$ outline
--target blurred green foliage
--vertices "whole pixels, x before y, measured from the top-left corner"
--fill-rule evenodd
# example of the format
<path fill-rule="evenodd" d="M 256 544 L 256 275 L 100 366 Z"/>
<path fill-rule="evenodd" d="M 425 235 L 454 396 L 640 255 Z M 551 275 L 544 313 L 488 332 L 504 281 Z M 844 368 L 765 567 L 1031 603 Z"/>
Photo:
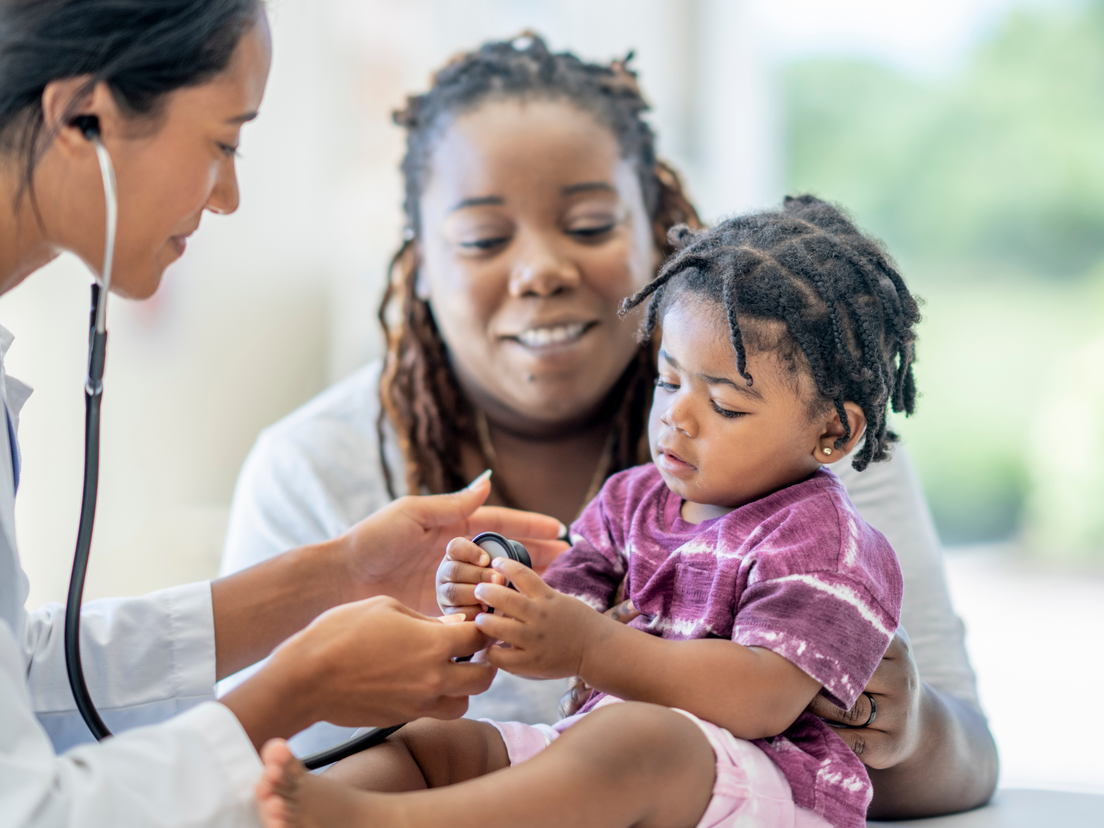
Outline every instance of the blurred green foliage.
<path fill-rule="evenodd" d="M 1053 539 L 1054 525 L 1039 516 L 1062 497 L 1049 492 L 1057 466 L 1038 461 L 1038 452 L 1096 452 L 1072 427 L 1048 435 L 1044 422 L 1063 422 L 1052 401 L 1079 394 L 1076 374 L 1065 366 L 1087 360 L 1076 355 L 1104 334 L 1104 29 L 1104 0 L 1054 8 L 1012 11 L 952 76 L 921 80 L 872 63 L 820 58 L 791 65 L 785 72 L 788 192 L 812 192 L 846 206 L 864 228 L 885 240 L 912 287 L 927 300 L 917 370 L 922 397 L 917 416 L 898 424 L 918 463 L 941 533 L 948 543 L 1003 539 L 1020 532 L 1042 551 L 1095 548 L 1104 559 L 1104 519 L 1098 532 L 1082 524 L 1070 529 L 1069 538 Z M 1104 494 L 1098 489 L 1083 494 L 1104 513 Z M 1104 467 L 1103 447 L 1086 461 Z M 1060 376 L 1074 387 L 1055 388 Z"/>

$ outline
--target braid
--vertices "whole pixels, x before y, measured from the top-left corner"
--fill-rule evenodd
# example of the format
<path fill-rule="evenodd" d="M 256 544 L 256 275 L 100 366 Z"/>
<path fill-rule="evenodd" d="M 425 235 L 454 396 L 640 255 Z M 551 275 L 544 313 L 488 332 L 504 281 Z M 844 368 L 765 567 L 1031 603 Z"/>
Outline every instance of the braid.
<path fill-rule="evenodd" d="M 670 237 L 677 249 L 654 281 L 622 304 L 623 313 L 648 301 L 643 333 L 650 338 L 669 303 L 684 291 L 694 292 L 724 305 L 739 373 L 751 384 L 746 368 L 746 346 L 758 351 L 774 350 L 795 373 L 806 364 L 818 390 L 810 409 L 835 408 L 845 433 L 835 444 L 840 449 L 853 437 L 844 402 L 852 402 L 861 408 L 868 424 L 863 444 L 852 462 L 858 471 L 887 458 L 890 445 L 899 438 L 887 428 L 887 409 L 912 414 L 917 396 L 914 376 L 915 328 L 920 319 L 919 305 L 882 247 L 861 233 L 841 210 L 809 195 L 786 199 L 781 210 L 728 219 L 713 229 L 695 234 L 684 228 L 672 229 Z M 761 324 L 774 321 L 785 324 L 785 335 L 771 343 Z"/>
<path fill-rule="evenodd" d="M 407 130 L 407 151 L 401 166 L 405 184 L 406 240 L 392 260 L 391 277 L 378 314 L 388 348 L 380 384 L 381 409 L 377 426 L 382 446 L 388 421 L 395 431 L 403 456 L 408 491 L 446 492 L 464 485 L 461 446 L 480 450 L 473 413 L 457 383 L 429 304 L 416 293 L 417 268 L 413 240 L 421 234 L 420 198 L 425 185 L 429 159 L 443 132 L 457 115 L 476 110 L 489 100 L 539 98 L 564 101 L 590 114 L 614 133 L 624 158 L 634 161 L 657 249 L 665 256 L 675 251 L 667 230 L 677 224 L 700 227 L 698 216 L 676 171 L 656 156 L 654 134 L 644 116 L 649 108 L 628 65 L 632 55 L 608 65 L 585 63 L 571 53 L 552 53 L 540 37 L 527 32 L 510 41 L 492 42 L 452 59 L 435 75 L 429 92 L 408 97 L 405 107 L 394 115 L 395 122 Z M 612 421 L 610 474 L 647 460 L 647 418 L 656 370 L 654 348 L 644 341 L 635 359 L 629 364 L 615 391 L 622 399 Z M 391 496 L 397 493 L 381 452 L 381 463 Z"/>

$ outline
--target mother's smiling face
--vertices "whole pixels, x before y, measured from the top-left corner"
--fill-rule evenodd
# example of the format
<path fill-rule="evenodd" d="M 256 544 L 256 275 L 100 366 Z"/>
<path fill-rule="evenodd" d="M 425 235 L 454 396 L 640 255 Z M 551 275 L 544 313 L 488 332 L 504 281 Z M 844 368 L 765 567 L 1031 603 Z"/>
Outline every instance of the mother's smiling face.
<path fill-rule="evenodd" d="M 458 117 L 444 131 L 431 154 L 428 179 L 420 200 L 419 292 L 427 297 L 464 392 L 499 425 L 526 434 L 554 433 L 584 422 L 597 413 L 637 351 L 637 319 L 618 319 L 619 302 L 651 280 L 659 261 L 634 162 L 623 157 L 613 132 L 593 117 L 564 101 L 492 101 Z"/>

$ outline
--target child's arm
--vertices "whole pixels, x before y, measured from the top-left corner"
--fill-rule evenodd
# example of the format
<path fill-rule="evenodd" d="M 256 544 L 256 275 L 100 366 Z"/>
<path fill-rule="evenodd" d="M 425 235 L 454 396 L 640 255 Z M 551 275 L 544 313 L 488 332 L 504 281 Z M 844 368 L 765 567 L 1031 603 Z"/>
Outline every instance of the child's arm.
<path fill-rule="evenodd" d="M 753 739 L 778 735 L 793 723 L 821 688 L 819 683 L 786 659 L 766 649 L 745 646 L 722 639 L 668 641 L 611 620 L 580 601 L 550 588 L 534 573 L 513 561 L 495 560 L 492 567 L 515 584 L 517 592 L 487 581 L 472 589 L 474 600 L 496 607 L 496 614 L 479 614 L 475 622 L 488 635 L 510 646 L 496 645 L 489 652 L 489 662 L 512 673 L 543 678 L 556 678 L 579 675 L 592 687 L 624 699 L 654 703 L 685 710 L 725 728 L 738 738 Z"/>

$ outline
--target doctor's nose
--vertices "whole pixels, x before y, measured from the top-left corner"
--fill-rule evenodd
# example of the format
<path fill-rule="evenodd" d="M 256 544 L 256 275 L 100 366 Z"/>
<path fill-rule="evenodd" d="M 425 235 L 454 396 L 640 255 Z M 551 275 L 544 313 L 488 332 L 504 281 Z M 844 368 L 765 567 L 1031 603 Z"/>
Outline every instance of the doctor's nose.
<path fill-rule="evenodd" d="M 205 206 L 211 212 L 222 215 L 228 215 L 234 213 L 240 205 L 240 192 L 232 158 L 220 166 L 219 173 Z"/>

